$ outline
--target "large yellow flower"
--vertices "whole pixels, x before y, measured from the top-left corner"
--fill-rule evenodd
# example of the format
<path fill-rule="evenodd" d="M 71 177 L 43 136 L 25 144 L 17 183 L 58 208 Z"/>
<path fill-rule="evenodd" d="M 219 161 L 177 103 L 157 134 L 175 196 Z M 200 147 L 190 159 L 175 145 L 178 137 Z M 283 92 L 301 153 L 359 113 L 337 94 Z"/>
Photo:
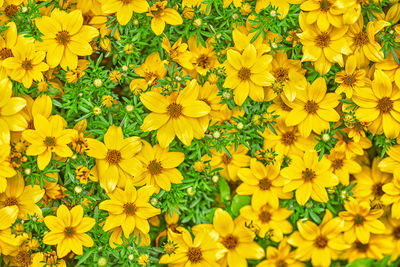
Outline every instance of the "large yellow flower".
<path fill-rule="evenodd" d="M 126 25 L 130 20 L 132 18 L 132 14 L 133 12 L 138 13 L 143 13 L 147 11 L 148 11 L 149 5 L 147 1 L 145 0 L 104 0 L 102 3 L 102 11 L 107 14 L 115 13 L 116 12 L 118 23 L 122 25 Z"/>
<path fill-rule="evenodd" d="M 125 139 L 121 128 L 114 125 L 111 125 L 104 136 L 104 144 L 96 139 L 89 138 L 87 139 L 88 147 L 86 154 L 91 157 L 96 158 L 96 166 L 101 186 L 107 191 L 113 191 L 117 185 L 124 187 L 127 180 L 132 179 L 132 175 L 139 174 L 142 164 L 134 156 L 141 150 L 142 145 L 139 137 L 132 136 Z"/>
<path fill-rule="evenodd" d="M 396 219 L 400 219 L 400 171 L 398 170 L 394 172 L 394 174 L 393 181 L 382 186 L 383 193 L 384 193 L 382 197 L 381 196 L 381 200 L 384 205 L 388 205 L 392 204 L 391 207 L 391 213 L 392 217 Z"/>
<path fill-rule="evenodd" d="M 300 91 L 297 95 L 296 100 L 289 104 L 292 108 L 292 109 L 286 118 L 286 125 L 291 126 L 298 125 L 299 131 L 304 137 L 308 137 L 312 131 L 319 134 L 324 130 L 326 130 L 330 128 L 329 122 L 336 122 L 341 118 L 334 108 L 339 104 L 340 95 L 332 93 L 327 93 L 327 88 L 326 83 L 323 77 L 320 77 L 313 82 L 305 91 Z"/>
<path fill-rule="evenodd" d="M 298 231 L 293 233 L 288 240 L 288 243 L 297 248 L 296 253 L 297 258 L 303 261 L 311 260 L 312 266 L 330 266 L 331 262 L 331 259 L 337 259 L 340 252 L 346 249 L 350 246 L 345 243 L 342 232 L 343 223 L 339 217 L 333 218 L 332 213 L 327 209 L 325 215 L 320 225 L 318 226 L 314 223 L 310 221 L 306 221 L 298 220 L 297 225 Z"/>
<path fill-rule="evenodd" d="M 296 199 L 299 204 L 303 206 L 308 201 L 310 197 L 314 200 L 320 202 L 328 203 L 328 195 L 325 188 L 337 185 L 338 183 L 338 177 L 332 173 L 330 169 L 331 164 L 329 160 L 323 157 L 320 161 L 318 158 L 318 154 L 314 151 L 306 151 L 303 158 L 293 155 L 292 160 L 289 166 L 281 170 L 281 175 L 287 179 L 287 181 L 283 188 L 283 192 L 288 192 L 296 190 Z"/>
<path fill-rule="evenodd" d="M 156 215 L 160 214 L 160 210 L 152 206 L 149 202 L 150 197 L 154 192 L 154 186 L 146 186 L 142 187 L 137 191 L 130 181 L 127 181 L 124 191 L 118 188 L 115 189 L 113 193 L 108 193 L 109 199 L 100 203 L 99 208 L 108 211 L 109 215 L 106 220 L 102 230 L 108 231 L 121 225 L 125 238 L 128 238 L 135 228 L 137 228 L 142 232 L 146 234 L 150 231 L 150 227 L 147 219 Z"/>
<path fill-rule="evenodd" d="M 149 8 L 148 11 L 147 16 L 152 17 L 151 23 L 151 27 L 153 31 L 156 35 L 160 35 L 163 33 L 165 26 L 166 23 L 172 25 L 179 25 L 183 23 L 183 19 L 182 18 L 176 10 L 171 8 L 166 8 L 168 1 L 159 1 Z"/>
<path fill-rule="evenodd" d="M 161 187 L 163 190 L 169 191 L 172 183 L 179 184 L 183 179 L 183 175 L 175 168 L 184 161 L 184 153 L 178 152 L 169 152 L 167 148 L 162 148 L 158 145 L 152 146 L 143 140 L 143 147 L 136 157 L 142 164 L 140 171 L 133 179 L 134 185 L 139 186 L 143 185 L 143 184 L 155 186 L 157 193 Z"/>
<path fill-rule="evenodd" d="M 40 114 L 34 116 L 34 122 L 35 130 L 25 130 L 22 134 L 24 139 L 31 143 L 26 152 L 27 155 L 38 155 L 37 160 L 38 168 L 41 170 L 45 169 L 51 160 L 53 152 L 61 157 L 69 157 L 74 154 L 67 144 L 71 142 L 75 134 L 75 130 L 71 129 L 64 129 L 64 119 L 58 115 L 52 116 L 49 120 Z"/>
<path fill-rule="evenodd" d="M 173 140 L 176 135 L 186 146 L 190 145 L 194 137 L 198 139 L 203 138 L 205 129 L 202 128 L 200 124 L 199 118 L 207 115 L 211 109 L 205 102 L 198 100 L 199 88 L 196 81 L 192 80 L 184 89 L 168 96 L 164 96 L 159 93 L 152 91 L 142 94 L 140 98 L 144 106 L 153 112 L 145 118 L 141 128 L 144 131 L 148 131 L 157 130 L 157 139 L 161 146 L 162 147 L 167 147 Z"/>
<path fill-rule="evenodd" d="M 263 86 L 269 86 L 274 80 L 274 78 L 270 72 L 272 57 L 269 55 L 257 55 L 257 50 L 254 45 L 249 44 L 244 50 L 242 54 L 232 48 L 227 51 L 227 60 L 225 61 L 225 65 L 227 76 L 223 86 L 234 90 L 234 100 L 237 105 L 242 105 L 248 96 L 255 101 L 264 101 L 264 90 Z"/>
<path fill-rule="evenodd" d="M 374 75 L 374 79 L 372 82 L 372 88 L 363 88 L 362 90 L 356 91 L 353 97 L 353 101 L 359 106 L 355 114 L 358 120 L 367 122 L 371 122 L 368 128 L 374 135 L 384 133 L 387 138 L 395 138 L 399 136 L 400 132 L 400 91 L 396 86 L 392 87 L 392 83 L 387 75 L 382 70 L 376 69 Z"/>
<path fill-rule="evenodd" d="M 60 205 L 57 210 L 57 216 L 46 216 L 43 221 L 50 230 L 43 238 L 43 243 L 50 245 L 57 245 L 57 255 L 61 258 L 67 255 L 71 251 L 78 255 L 83 255 L 83 246 L 88 247 L 92 247 L 94 243 L 91 237 L 86 232 L 93 228 L 96 222 L 95 219 L 85 216 L 84 218 L 84 211 L 81 205 L 77 205 L 70 210 L 64 205 Z"/>
<path fill-rule="evenodd" d="M 51 16 L 45 16 L 39 19 L 36 19 L 36 26 L 43 35 L 41 38 L 44 42 L 36 44 L 47 53 L 46 59 L 49 67 L 53 68 L 59 65 L 65 70 L 68 68 L 72 69 L 76 69 L 78 65 L 78 56 L 87 56 L 92 54 L 93 50 L 89 42 L 99 35 L 97 29 L 91 26 L 83 25 L 83 17 L 80 10 L 75 10 L 69 13 L 58 9 L 54 9 L 51 14 Z"/>
<path fill-rule="evenodd" d="M 311 24 L 316 23 L 320 31 L 327 31 L 331 25 L 337 28 L 343 27 L 343 20 L 342 16 L 343 10 L 342 4 L 338 1 L 332 0 L 306 0 L 300 5 L 300 9 L 304 11 L 309 11 L 306 14 L 306 23 Z"/>

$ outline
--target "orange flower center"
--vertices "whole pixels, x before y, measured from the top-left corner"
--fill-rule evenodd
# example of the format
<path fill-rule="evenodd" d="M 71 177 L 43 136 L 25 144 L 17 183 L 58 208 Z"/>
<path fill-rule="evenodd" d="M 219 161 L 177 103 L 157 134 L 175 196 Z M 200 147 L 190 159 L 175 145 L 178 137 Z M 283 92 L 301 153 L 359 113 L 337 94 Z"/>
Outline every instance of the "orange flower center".
<path fill-rule="evenodd" d="M 374 195 L 380 197 L 380 196 L 384 195 L 385 192 L 384 192 L 382 188 L 383 184 L 381 183 L 377 183 L 373 185 L 373 189 L 372 190 Z"/>
<path fill-rule="evenodd" d="M 318 104 L 312 100 L 308 100 L 305 106 L 305 109 L 307 113 L 311 114 L 315 114 L 319 108 Z"/>
<path fill-rule="evenodd" d="M 16 198 L 12 197 L 9 197 L 5 199 L 4 204 L 5 206 L 9 206 L 18 205 L 18 202 Z"/>
<path fill-rule="evenodd" d="M 397 227 L 393 229 L 393 234 L 396 239 L 400 239 L 400 226 Z"/>
<path fill-rule="evenodd" d="M 164 10 L 164 8 L 162 4 L 163 3 L 158 2 L 155 4 L 155 8 L 154 6 L 151 11 L 152 15 L 156 16 L 154 17 L 159 17 Z"/>
<path fill-rule="evenodd" d="M 315 240 L 314 244 L 315 244 L 316 247 L 322 248 L 326 247 L 328 242 L 326 238 L 322 236 L 318 236 Z"/>
<path fill-rule="evenodd" d="M 64 30 L 60 31 L 56 34 L 56 40 L 59 44 L 63 45 L 67 45 L 70 41 L 71 36 L 70 36 L 68 32 Z"/>
<path fill-rule="evenodd" d="M 261 211 L 258 216 L 261 222 L 266 223 L 267 223 L 271 220 L 272 214 L 267 211 Z"/>
<path fill-rule="evenodd" d="M 172 243 L 167 243 L 164 247 L 164 251 L 169 255 L 175 252 L 175 248 L 176 249 L 174 244 Z"/>
<path fill-rule="evenodd" d="M 3 60 L 10 57 L 13 57 L 13 54 L 11 49 L 7 48 L 2 48 L 0 51 L 0 59 Z"/>
<path fill-rule="evenodd" d="M 70 237 L 74 235 L 75 231 L 73 227 L 65 227 L 65 228 L 64 232 L 67 237 Z"/>
<path fill-rule="evenodd" d="M 225 164 L 229 164 L 232 160 L 232 158 L 228 155 L 225 153 L 222 157 L 222 162 Z"/>
<path fill-rule="evenodd" d="M 144 77 L 147 82 L 150 85 L 148 86 L 152 86 L 156 85 L 158 80 L 159 80 L 159 76 L 156 74 L 152 72 L 145 72 Z"/>
<path fill-rule="evenodd" d="M 245 80 L 249 80 L 251 75 L 251 70 L 249 68 L 243 67 L 238 71 L 238 76 L 240 80 L 245 81 Z"/>
<path fill-rule="evenodd" d="M 364 253 L 368 250 L 369 244 L 362 244 L 361 242 L 357 241 L 355 243 L 355 248 L 359 251 Z"/>
<path fill-rule="evenodd" d="M 351 86 L 356 82 L 356 78 L 352 75 L 346 75 L 344 78 L 344 84 Z"/>
<path fill-rule="evenodd" d="M 32 264 L 31 257 L 31 256 L 28 251 L 22 250 L 21 249 L 15 257 L 15 260 L 17 264 L 18 262 L 17 266 L 29 266 Z"/>
<path fill-rule="evenodd" d="M 316 176 L 315 172 L 311 169 L 307 168 L 303 171 L 302 172 L 302 178 L 307 182 L 312 181 Z"/>
<path fill-rule="evenodd" d="M 110 163 L 111 164 L 118 164 L 121 160 L 122 156 L 121 158 L 121 153 L 119 151 L 115 150 L 110 150 L 109 152 L 108 150 L 106 157 L 106 161 Z"/>
<path fill-rule="evenodd" d="M 196 61 L 198 66 L 203 67 L 201 68 L 207 69 L 210 64 L 210 60 L 208 56 L 204 54 L 202 54 L 201 56 L 200 54 L 200 58 L 199 56 Z"/>
<path fill-rule="evenodd" d="M 202 259 L 202 252 L 200 248 L 196 247 L 191 247 L 188 249 L 187 256 L 188 258 L 191 263 L 199 263 Z"/>
<path fill-rule="evenodd" d="M 56 142 L 56 141 L 55 137 L 46 137 L 43 142 L 45 146 L 49 147 L 51 146 L 55 146 Z"/>
<path fill-rule="evenodd" d="M 9 18 L 12 18 L 18 11 L 18 6 L 11 4 L 7 6 L 4 10 L 5 15 Z"/>
<path fill-rule="evenodd" d="M 295 132 L 290 131 L 289 132 L 283 133 L 281 139 L 281 141 L 284 145 L 289 146 L 287 145 L 292 145 L 296 139 L 296 137 L 294 133 Z"/>
<path fill-rule="evenodd" d="M 330 10 L 329 9 L 332 5 L 329 1 L 325 0 L 322 0 L 320 3 L 320 8 L 321 10 L 326 12 L 326 11 Z"/>
<path fill-rule="evenodd" d="M 238 242 L 238 238 L 232 235 L 229 235 L 223 238 L 221 243 L 228 249 L 230 250 L 235 248 L 237 246 Z"/>
<path fill-rule="evenodd" d="M 33 65 L 31 61 L 32 60 L 24 60 L 21 65 L 22 68 L 28 71 L 29 69 L 30 71 L 33 67 Z"/>
<path fill-rule="evenodd" d="M 271 183 L 269 179 L 265 178 L 264 178 L 260 180 L 259 183 L 259 188 L 264 191 L 269 190 L 271 186 Z"/>
<path fill-rule="evenodd" d="M 384 97 L 378 100 L 377 108 L 383 113 L 387 113 L 391 111 L 393 107 L 393 101 L 388 97 Z"/>
<path fill-rule="evenodd" d="M 133 0 L 122 0 L 122 4 L 124 5 L 128 5 L 128 4 L 132 3 Z"/>
<path fill-rule="evenodd" d="M 362 225 L 364 221 L 364 219 L 361 215 L 357 215 L 356 217 L 355 215 L 354 222 L 356 225 Z"/>
<path fill-rule="evenodd" d="M 337 170 L 342 168 L 344 164 L 343 161 L 343 159 L 334 159 L 332 162 L 332 166 L 334 170 Z"/>
<path fill-rule="evenodd" d="M 148 168 L 148 169 L 151 175 L 157 175 L 161 173 L 163 168 L 162 167 L 161 162 L 160 162 L 156 160 L 153 160 L 149 163 Z"/>
<path fill-rule="evenodd" d="M 368 34 L 364 32 L 359 32 L 361 33 L 356 34 L 353 39 L 355 46 L 360 47 L 361 47 L 369 43 Z"/>
<path fill-rule="evenodd" d="M 125 204 L 124 204 L 123 208 L 124 208 L 126 214 L 128 215 L 132 215 L 132 216 L 136 214 L 137 208 L 135 204 L 129 202 Z"/>
<path fill-rule="evenodd" d="M 279 68 L 274 71 L 273 70 L 273 74 L 275 78 L 278 82 L 282 82 L 286 81 L 287 77 L 288 79 L 288 74 L 289 70 L 287 68 L 283 68 L 281 67 Z"/>
<path fill-rule="evenodd" d="M 182 114 L 183 106 L 179 104 L 175 103 L 171 103 L 167 108 L 167 110 L 171 118 L 177 118 L 181 116 Z"/>
<path fill-rule="evenodd" d="M 330 37 L 328 33 L 326 32 L 322 32 L 321 34 L 316 37 L 315 42 L 318 47 L 323 48 L 328 47 L 328 46 L 330 42 Z"/>

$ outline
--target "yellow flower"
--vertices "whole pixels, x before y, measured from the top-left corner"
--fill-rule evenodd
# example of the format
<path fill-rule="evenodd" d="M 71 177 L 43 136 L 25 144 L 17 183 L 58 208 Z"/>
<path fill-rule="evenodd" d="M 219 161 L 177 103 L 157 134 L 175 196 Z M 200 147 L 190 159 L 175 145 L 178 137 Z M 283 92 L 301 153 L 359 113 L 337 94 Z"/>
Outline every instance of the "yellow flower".
<path fill-rule="evenodd" d="M 139 173 L 132 179 L 135 186 L 140 186 L 144 184 L 155 186 L 157 193 L 161 187 L 163 190 L 169 191 L 172 183 L 179 184 L 183 179 L 183 175 L 175 168 L 184 161 L 184 154 L 180 152 L 169 152 L 167 148 L 163 148 L 158 145 L 152 146 L 143 140 L 143 146 L 141 151 L 137 154 L 136 158 L 142 163 L 142 167 Z"/>
<path fill-rule="evenodd" d="M 52 252 L 48 251 L 49 252 L 38 252 L 33 254 L 32 257 L 32 266 L 34 267 L 38 266 L 43 267 L 66 267 L 66 262 L 62 259 L 58 259 L 58 258 L 55 252 L 53 250 Z"/>
<path fill-rule="evenodd" d="M 379 69 L 376 69 L 374 75 L 374 79 L 372 82 L 372 88 L 362 88 L 364 90 L 356 91 L 353 97 L 353 101 L 360 107 L 356 111 L 355 115 L 360 121 L 371 122 L 368 128 L 374 135 L 384 133 L 387 138 L 396 138 L 400 133 L 400 99 L 398 96 L 400 92 L 397 87 L 392 87 L 392 83 L 387 75 Z"/>
<path fill-rule="evenodd" d="M 388 205 L 392 204 L 391 209 L 391 213 L 392 217 L 396 219 L 400 219 L 400 171 L 396 170 L 394 173 L 393 181 L 389 183 L 383 185 L 382 188 L 384 194 L 381 198 L 381 200 L 384 205 Z"/>
<path fill-rule="evenodd" d="M 9 255 L 13 252 L 15 251 L 16 247 L 20 245 L 18 240 L 15 236 L 15 235 L 11 233 L 11 228 L 12 224 L 16 221 L 18 213 L 18 209 L 17 206 L 12 205 L 14 206 L 9 206 L 0 208 L 0 253 L 4 255 Z"/>
<path fill-rule="evenodd" d="M 27 155 L 38 155 L 37 160 L 38 168 L 41 170 L 45 169 L 51 160 L 53 152 L 61 157 L 70 157 L 74 154 L 67 144 L 71 142 L 72 138 L 76 133 L 74 129 L 64 129 L 64 119 L 58 115 L 52 116 L 49 120 L 40 114 L 34 115 L 34 122 L 35 130 L 25 130 L 22 134 L 24 139 L 31 143 L 26 152 Z"/>
<path fill-rule="evenodd" d="M 237 105 L 242 105 L 248 96 L 255 101 L 264 101 L 264 91 L 263 86 L 267 86 L 271 84 L 274 79 L 272 75 L 269 71 L 271 68 L 270 62 L 272 61 L 272 57 L 269 55 L 257 55 L 257 51 L 254 45 L 250 44 L 244 49 L 242 54 L 232 48 L 227 51 L 227 59 L 225 62 L 225 66 L 227 74 L 223 87 L 233 89 L 234 93 L 234 100 Z"/>
<path fill-rule="evenodd" d="M 92 247 L 94 243 L 91 237 L 86 232 L 93 228 L 96 222 L 95 219 L 85 216 L 84 215 L 84 211 L 81 205 L 77 205 L 70 210 L 64 205 L 60 205 L 57 210 L 57 216 L 47 216 L 44 218 L 44 222 L 50 231 L 43 236 L 43 243 L 49 245 L 57 245 L 57 256 L 61 258 L 67 255 L 71 251 L 78 255 L 83 255 L 83 246 L 88 247 Z"/>
<path fill-rule="evenodd" d="M 330 266 L 331 262 L 331 259 L 337 259 L 339 255 L 340 251 L 347 249 L 349 245 L 345 243 L 341 229 L 343 225 L 343 223 L 339 217 L 333 218 L 332 213 L 328 210 L 326 210 L 324 217 L 320 225 L 318 226 L 314 223 L 310 221 L 306 221 L 298 220 L 297 225 L 298 231 L 293 233 L 288 240 L 288 243 L 297 248 L 296 253 L 296 257 L 302 261 L 306 261 L 310 259 L 313 266 Z"/>
<path fill-rule="evenodd" d="M 292 193 L 282 193 L 282 187 L 284 180 L 280 177 L 279 172 L 279 168 L 271 164 L 266 166 L 265 166 L 260 162 L 253 158 L 252 158 L 250 162 L 250 168 L 240 168 L 237 174 L 239 178 L 243 181 L 235 191 L 240 195 L 251 195 L 254 202 L 261 202 L 265 201 L 274 208 L 278 208 L 279 204 L 279 199 L 289 199 L 292 197 Z"/>
<path fill-rule="evenodd" d="M 7 179 L 16 175 L 16 172 L 9 161 L 8 160 L 8 156 L 10 155 L 11 147 L 7 144 L 0 144 L 0 193 L 4 192 L 6 190 L 7 184 Z"/>
<path fill-rule="evenodd" d="M 184 89 L 168 96 L 164 96 L 159 93 L 153 91 L 147 92 L 141 95 L 140 98 L 144 106 L 152 112 L 145 118 L 141 128 L 144 132 L 155 130 L 157 130 L 157 139 L 161 146 L 165 148 L 172 142 L 176 135 L 184 145 L 189 146 L 194 138 L 201 139 L 204 135 L 205 129 L 202 128 L 200 122 L 200 118 L 207 115 L 210 111 L 210 107 L 202 101 L 198 100 L 199 90 L 196 80 L 192 80 Z"/>
<path fill-rule="evenodd" d="M 40 208 L 36 203 L 40 201 L 45 193 L 46 192 L 37 185 L 32 186 L 30 185 L 25 186 L 24 178 L 22 177 L 21 173 L 17 172 L 17 175 L 13 177 L 8 179 L 7 183 L 7 187 L 4 193 L 0 194 L 0 207 L 17 206 L 16 212 L 19 219 L 27 220 L 29 215 L 30 217 L 35 216 L 40 219 L 42 218 L 42 212 Z"/>
<path fill-rule="evenodd" d="M 319 134 L 324 130 L 326 130 L 330 128 L 329 122 L 336 122 L 341 118 L 334 108 L 339 104 L 339 100 L 341 97 L 333 93 L 327 93 L 327 88 L 326 83 L 323 77 L 317 79 L 303 91 L 298 92 L 296 99 L 290 104 L 292 108 L 285 121 L 288 126 L 298 125 L 299 130 L 302 136 L 308 137 L 312 131 Z"/>
<path fill-rule="evenodd" d="M 134 136 L 127 138 L 124 137 L 121 127 L 111 125 L 104 136 L 104 144 L 96 139 L 89 138 L 87 139 L 88 147 L 86 154 L 91 157 L 96 158 L 96 166 L 101 186 L 108 192 L 113 191 L 117 185 L 124 187 L 127 180 L 131 180 L 133 175 L 138 175 L 142 165 L 134 156 L 141 150 L 142 145 L 139 137 Z"/>
<path fill-rule="evenodd" d="M 396 219 L 389 217 L 385 221 L 384 220 L 386 229 L 385 234 L 390 235 L 388 236 L 392 237 L 392 242 L 386 242 L 388 246 L 389 244 L 393 245 L 392 255 L 391 259 L 394 260 L 398 259 L 400 255 L 400 219 Z"/>
<path fill-rule="evenodd" d="M 106 194 L 111 198 L 109 200 L 105 200 L 99 204 L 99 208 L 108 211 L 109 215 L 106 219 L 103 229 L 105 232 L 121 225 L 125 238 L 128 238 L 135 228 L 146 234 L 149 232 L 150 228 L 149 224 L 147 220 L 151 217 L 160 214 L 160 209 L 154 208 L 149 202 L 150 197 L 154 192 L 154 186 L 144 186 L 137 190 L 135 188 L 130 181 L 127 181 L 124 191 L 118 188 L 115 189 L 114 192 Z"/>
<path fill-rule="evenodd" d="M 198 99 L 204 102 L 208 105 L 209 105 L 211 109 L 209 114 L 208 115 L 201 118 L 201 124 L 204 129 L 208 129 L 209 122 L 212 126 L 215 122 L 222 119 L 218 118 L 221 116 L 221 110 L 223 106 L 221 103 L 221 99 L 220 92 L 217 85 L 215 84 L 211 84 L 207 81 L 201 87 L 200 86 Z"/>
<path fill-rule="evenodd" d="M 26 100 L 20 97 L 12 97 L 12 84 L 7 78 L 0 81 L 0 144 L 10 144 L 10 131 L 23 131 L 28 125 L 28 124 L 21 111 L 26 105 Z"/>
<path fill-rule="evenodd" d="M 92 54 L 93 50 L 89 42 L 99 35 L 97 29 L 91 26 L 83 25 L 83 17 L 80 10 L 75 10 L 69 13 L 58 9 L 54 9 L 51 14 L 51 16 L 44 16 L 39 19 L 36 19 L 36 26 L 43 35 L 41 38 L 44 42 L 36 44 L 37 46 L 47 52 L 46 60 L 50 68 L 53 68 L 59 65 L 65 70 L 68 68 L 72 69 L 76 69 L 78 65 L 78 56 L 86 56 Z"/>
<path fill-rule="evenodd" d="M 306 22 L 311 25 L 311 24 L 316 23 L 320 31 L 327 31 L 330 26 L 331 25 L 337 28 L 343 27 L 343 20 L 342 16 L 343 10 L 342 10 L 342 5 L 340 1 L 328 0 L 307 0 L 300 5 L 300 9 L 304 11 L 309 11 L 306 14 Z"/>
<path fill-rule="evenodd" d="M 287 179 L 286 183 L 283 188 L 283 192 L 288 192 L 296 190 L 296 199 L 299 204 L 303 206 L 311 198 L 316 201 L 325 203 L 328 202 L 328 195 L 325 188 L 335 186 L 338 184 L 338 177 L 332 173 L 330 169 L 331 164 L 329 160 L 324 157 L 320 160 L 318 158 L 318 154 L 314 151 L 306 151 L 303 158 L 293 155 L 292 160 L 289 166 L 281 170 L 281 175 Z"/>
<path fill-rule="evenodd" d="M 352 242 L 351 247 L 345 252 L 344 256 L 350 263 L 358 259 L 367 258 L 371 258 L 377 260 L 381 260 L 386 255 L 390 255 L 393 250 L 393 243 L 388 240 L 388 236 L 384 235 L 378 235 L 372 234 L 368 242 L 364 244 L 359 241 Z"/>
<path fill-rule="evenodd" d="M 12 50 L 12 48 L 16 45 L 18 40 L 20 40 L 20 38 L 18 38 L 17 29 L 15 22 L 12 21 L 4 25 L 8 27 L 3 33 L 4 35 L 0 37 L 0 80 L 7 78 L 7 70 L 3 64 L 4 60 L 10 57 L 14 57 Z M 0 7 L 2 6 L 1 4 Z"/>
<path fill-rule="evenodd" d="M 207 40 L 205 48 L 197 39 L 197 35 L 192 35 L 188 41 L 188 46 L 189 50 L 192 54 L 193 58 L 192 58 L 196 73 L 198 73 L 201 75 L 206 75 L 207 71 L 214 69 L 218 65 L 218 61 L 212 44 L 214 41 L 213 37 Z"/>
<path fill-rule="evenodd" d="M 216 261 L 223 257 L 226 252 L 226 250 L 220 243 L 215 241 L 208 231 L 199 231 L 195 236 L 193 241 L 191 234 L 187 230 L 182 227 L 178 227 L 177 229 L 179 233 L 174 233 L 170 228 L 168 231 L 168 240 L 172 242 L 168 244 L 175 244 L 177 245 L 172 253 L 163 255 L 159 260 L 159 264 L 168 264 L 171 266 L 219 266 Z"/>
<path fill-rule="evenodd" d="M 10 77 L 14 80 L 22 83 L 26 88 L 30 88 L 33 81 L 43 81 L 43 76 L 42 72 L 47 71 L 49 68 L 47 64 L 43 62 L 45 55 L 45 51 L 36 51 L 36 47 L 33 38 L 20 38 L 16 45 L 12 48 L 12 52 L 14 56 L 8 58 L 3 61 L 3 66 L 10 70 L 9 73 Z"/>
<path fill-rule="evenodd" d="M 334 137 L 338 139 L 337 143 L 336 144 L 335 149 L 337 152 L 344 153 L 347 159 L 350 159 L 357 155 L 361 156 L 365 154 L 365 150 L 371 147 L 373 145 L 372 144 L 371 140 L 364 136 L 359 136 L 359 138 L 354 138 L 350 139 L 350 134 L 348 129 L 344 129 L 341 131 L 345 134 L 343 135 L 342 133 L 338 132 L 335 133 Z M 347 132 L 348 136 L 345 136 Z"/>
<path fill-rule="evenodd" d="M 362 169 L 360 165 L 352 158 L 346 158 L 344 153 L 339 152 L 335 150 L 333 150 L 328 156 L 328 158 L 331 162 L 331 171 L 339 178 L 339 182 L 343 185 L 349 185 L 350 178 L 350 174 L 354 175 L 360 173 Z"/>
<path fill-rule="evenodd" d="M 151 27 L 153 31 L 156 35 L 160 35 L 163 33 L 165 26 L 166 23 L 172 25 L 179 25 L 183 23 L 183 19 L 182 18 L 176 10 L 171 8 L 166 8 L 168 1 L 159 1 L 149 8 L 148 11 L 147 16 L 152 17 L 151 22 Z"/>
<path fill-rule="evenodd" d="M 397 87 L 400 88 L 400 64 L 399 64 L 395 61 L 393 57 L 393 53 L 390 53 L 387 58 L 380 62 L 375 65 L 377 69 L 380 69 L 387 74 L 392 81 L 394 81 Z M 400 56 L 400 51 L 396 53 L 397 58 L 399 58 Z M 398 5 L 400 11 L 400 2 Z M 399 30 L 399 34 L 400 36 L 400 32 Z M 400 29 L 399 25 L 398 28 Z"/>
<path fill-rule="evenodd" d="M 214 232 L 216 232 L 215 239 L 219 242 L 226 248 L 227 252 L 219 262 L 220 266 L 247 266 L 247 259 L 260 259 L 264 257 L 264 249 L 254 241 L 255 234 L 252 230 L 245 226 L 243 219 L 238 218 L 234 221 L 228 212 L 218 207 L 214 213 L 213 224 L 203 224 L 197 225 L 192 229 L 195 234 L 201 231 L 206 231 L 211 232 L 214 237 Z"/>
<path fill-rule="evenodd" d="M 278 248 L 276 248 L 272 246 L 267 246 L 266 253 L 266 258 L 268 259 L 261 262 L 256 266 L 259 267 L 272 267 L 276 266 L 299 267 L 303 267 L 306 265 L 296 260 L 298 259 L 296 259 L 295 251 L 290 251 L 291 249 L 290 245 L 287 243 L 287 239 L 285 236 L 280 242 Z"/>
<path fill-rule="evenodd" d="M 163 37 L 163 41 L 161 45 L 163 49 L 167 52 L 171 59 L 179 64 L 183 67 L 190 70 L 194 68 L 191 62 L 192 61 L 192 57 L 191 53 L 186 49 L 188 49 L 188 45 L 186 43 L 182 43 L 182 39 L 180 38 L 171 46 L 169 39 L 167 37 Z"/>
<path fill-rule="evenodd" d="M 247 156 L 248 149 L 244 145 L 240 144 L 235 151 L 235 146 L 228 147 L 228 150 L 231 155 L 230 157 L 226 152 L 219 152 L 215 149 L 211 150 L 212 156 L 210 163 L 212 169 L 223 168 L 219 172 L 224 179 L 235 181 L 238 179 L 237 173 L 241 167 L 245 167 L 249 166 L 250 160 L 250 156 Z"/>
<path fill-rule="evenodd" d="M 118 23 L 122 25 L 125 25 L 131 20 L 133 12 L 138 13 L 143 13 L 147 11 L 149 7 L 148 1 L 144 0 L 104 0 L 102 3 L 102 11 L 107 14 L 115 13 L 116 12 Z"/>
<path fill-rule="evenodd" d="M 399 168 L 400 168 L 400 145 L 394 145 L 387 151 L 386 152 L 388 155 L 389 156 L 385 158 L 380 161 L 378 165 L 381 171 L 390 173 L 394 173 L 395 170 Z"/>
<path fill-rule="evenodd" d="M 384 224 L 377 219 L 383 214 L 383 210 L 376 209 L 371 211 L 370 204 L 366 201 L 362 201 L 360 202 L 354 198 L 350 198 L 350 200 L 345 202 L 344 206 L 346 210 L 339 213 L 339 215 L 344 222 L 343 231 L 345 232 L 344 235 L 346 242 L 351 243 L 357 240 L 363 244 L 367 244 L 370 238 L 370 233 L 374 233 L 378 234 L 384 232 L 385 228 Z"/>

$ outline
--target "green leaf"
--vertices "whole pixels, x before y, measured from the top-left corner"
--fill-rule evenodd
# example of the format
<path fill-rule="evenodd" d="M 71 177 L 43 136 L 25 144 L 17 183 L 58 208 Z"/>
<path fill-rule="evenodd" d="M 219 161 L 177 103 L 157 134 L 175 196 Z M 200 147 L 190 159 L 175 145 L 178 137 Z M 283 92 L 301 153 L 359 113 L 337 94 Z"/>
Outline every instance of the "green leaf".
<path fill-rule="evenodd" d="M 373 259 L 369 258 L 362 258 L 364 259 L 359 259 L 352 262 L 346 265 L 346 267 L 371 267 L 374 261 Z"/>
<path fill-rule="evenodd" d="M 230 196 L 231 196 L 229 184 L 223 179 L 219 179 L 218 182 L 218 184 L 220 192 L 220 197 L 222 202 L 225 202 L 230 200 Z"/>
<path fill-rule="evenodd" d="M 388 263 L 391 257 L 392 256 L 387 256 L 382 259 L 378 261 L 373 264 L 374 267 L 384 267 L 388 266 Z"/>
<path fill-rule="evenodd" d="M 239 215 L 240 213 L 240 209 L 245 206 L 250 204 L 251 202 L 251 198 L 250 196 L 236 195 L 235 195 L 232 200 L 231 209 L 232 213 L 235 217 Z"/>

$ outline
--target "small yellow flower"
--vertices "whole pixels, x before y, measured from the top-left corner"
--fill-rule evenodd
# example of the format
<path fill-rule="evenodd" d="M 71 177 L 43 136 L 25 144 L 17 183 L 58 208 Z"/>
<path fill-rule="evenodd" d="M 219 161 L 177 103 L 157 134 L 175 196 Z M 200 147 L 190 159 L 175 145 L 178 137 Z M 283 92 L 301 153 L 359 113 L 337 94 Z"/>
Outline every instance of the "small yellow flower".
<path fill-rule="evenodd" d="M 160 35 L 163 33 L 165 26 L 166 23 L 172 25 L 179 25 L 183 23 L 183 19 L 182 18 L 177 11 L 171 8 L 166 8 L 168 1 L 159 1 L 149 8 L 148 11 L 147 16 L 152 17 L 151 23 L 151 27 L 153 31 L 156 35 Z"/>

